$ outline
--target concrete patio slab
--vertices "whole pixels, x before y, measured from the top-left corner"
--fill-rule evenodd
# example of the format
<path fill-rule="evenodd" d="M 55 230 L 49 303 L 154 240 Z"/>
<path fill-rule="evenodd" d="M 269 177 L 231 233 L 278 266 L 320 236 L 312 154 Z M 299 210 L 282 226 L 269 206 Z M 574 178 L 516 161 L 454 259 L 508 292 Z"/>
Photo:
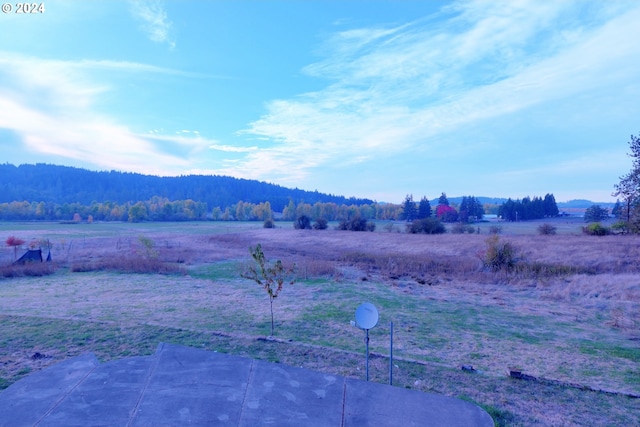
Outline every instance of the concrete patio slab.
<path fill-rule="evenodd" d="M 320 426 L 350 427 L 361 426 L 444 426 L 493 427 L 493 420 L 486 412 L 474 404 L 453 398 L 332 375 L 298 368 L 181 346 L 161 343 L 153 356 L 127 358 L 102 364 L 91 354 L 76 357 L 24 378 L 0 393 L 0 426 L 14 427 L 29 426 L 129 426 L 133 427 L 154 426 Z"/>

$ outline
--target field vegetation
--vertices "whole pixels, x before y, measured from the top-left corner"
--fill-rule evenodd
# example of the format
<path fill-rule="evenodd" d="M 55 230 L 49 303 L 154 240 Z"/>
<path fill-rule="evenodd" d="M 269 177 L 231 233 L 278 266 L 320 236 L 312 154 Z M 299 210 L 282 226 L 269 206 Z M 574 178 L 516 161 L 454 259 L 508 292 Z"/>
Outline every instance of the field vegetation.
<path fill-rule="evenodd" d="M 456 233 L 451 224 L 444 234 L 411 233 L 403 222 L 377 222 L 371 233 L 336 230 L 337 223 L 329 223 L 327 229 L 295 229 L 291 222 L 276 221 L 271 229 L 258 222 L 120 223 L 67 224 L 51 223 L 0 223 L 2 241 L 12 235 L 29 243 L 50 241 L 53 262 L 13 267 L 14 247 L 4 246 L 0 252 L 0 389 L 28 374 L 70 357 L 92 350 L 102 361 L 152 353 L 161 340 L 359 378 L 364 378 L 363 333 L 349 324 L 359 303 L 372 301 L 380 312 L 380 324 L 370 332 L 372 355 L 370 374 L 373 381 L 388 382 L 390 322 L 394 325 L 393 385 L 469 399 L 487 409 L 498 425 L 521 426 L 548 425 L 637 425 L 640 415 L 640 235 L 588 235 L 582 232 L 583 220 L 547 219 L 539 221 L 474 224 L 474 229 Z M 276 300 L 270 300 L 261 285 L 242 277 L 253 261 L 250 250 L 259 244 L 267 259 L 295 266 L 295 283 L 283 287 Z"/>

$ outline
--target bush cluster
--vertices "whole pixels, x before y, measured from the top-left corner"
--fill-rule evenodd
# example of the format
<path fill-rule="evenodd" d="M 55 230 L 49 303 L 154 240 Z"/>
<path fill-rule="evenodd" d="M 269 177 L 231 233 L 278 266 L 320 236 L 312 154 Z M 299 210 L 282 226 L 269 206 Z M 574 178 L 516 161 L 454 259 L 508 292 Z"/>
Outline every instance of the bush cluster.
<path fill-rule="evenodd" d="M 368 222 L 367 220 L 357 216 L 349 220 L 342 220 L 336 228 L 339 230 L 356 231 L 371 231 L 371 232 L 375 231 L 375 227 L 376 227 L 374 222 Z"/>
<path fill-rule="evenodd" d="M 592 223 L 582 227 L 582 230 L 584 234 L 597 236 L 602 236 L 606 235 L 611 234 L 611 229 L 607 227 L 601 225 L 600 223 L 596 222 L 597 223 Z"/>
<path fill-rule="evenodd" d="M 323 218 L 317 218 L 314 222 L 312 226 L 311 222 L 311 218 L 305 215 L 301 215 L 295 220 L 293 225 L 295 229 L 305 229 L 324 230 L 328 228 L 328 221 Z"/>
<path fill-rule="evenodd" d="M 442 234 L 446 232 L 445 227 L 439 219 L 435 218 L 428 217 L 423 219 L 416 220 L 407 225 L 407 232 L 414 234 Z"/>
<path fill-rule="evenodd" d="M 312 228 L 311 223 L 311 218 L 305 215 L 300 215 L 294 222 L 294 228 L 297 229 L 310 229 Z"/>
<path fill-rule="evenodd" d="M 317 218 L 313 225 L 313 229 L 318 230 L 324 230 L 328 228 L 328 222 L 326 219 L 322 218 Z"/>
<path fill-rule="evenodd" d="M 466 233 L 473 234 L 477 232 L 476 227 L 470 224 L 466 224 L 462 222 L 459 222 L 454 224 L 451 228 L 451 232 L 455 234 L 462 234 Z"/>

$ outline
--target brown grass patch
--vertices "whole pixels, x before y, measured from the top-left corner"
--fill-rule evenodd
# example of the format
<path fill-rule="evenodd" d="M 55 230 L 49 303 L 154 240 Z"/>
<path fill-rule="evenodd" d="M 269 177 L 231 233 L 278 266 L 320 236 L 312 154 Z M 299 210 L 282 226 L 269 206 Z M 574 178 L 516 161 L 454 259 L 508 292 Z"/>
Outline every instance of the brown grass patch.
<path fill-rule="evenodd" d="M 55 273 L 57 269 L 57 264 L 49 262 L 29 262 L 22 265 L 16 265 L 12 264 L 4 267 L 0 267 L 0 278 L 29 277 L 38 277 L 50 275 Z"/>
<path fill-rule="evenodd" d="M 178 264 L 166 262 L 156 258 L 141 257 L 137 256 L 131 257 L 120 255 L 103 258 L 96 260 L 86 260 L 75 262 L 70 266 L 70 271 L 75 272 L 106 271 L 113 271 L 123 273 L 152 274 L 186 274 L 185 268 Z"/>

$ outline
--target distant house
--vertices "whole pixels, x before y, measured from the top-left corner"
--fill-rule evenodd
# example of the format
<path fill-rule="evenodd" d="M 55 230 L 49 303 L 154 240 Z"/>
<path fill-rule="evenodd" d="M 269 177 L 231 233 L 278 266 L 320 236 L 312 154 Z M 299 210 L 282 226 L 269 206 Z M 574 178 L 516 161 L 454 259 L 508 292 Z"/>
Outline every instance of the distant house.
<path fill-rule="evenodd" d="M 21 256 L 18 260 L 13 263 L 19 265 L 23 265 L 30 262 L 43 262 L 42 249 L 28 249 L 26 253 Z M 46 259 L 47 263 L 51 261 L 51 253 L 50 250 Z"/>

